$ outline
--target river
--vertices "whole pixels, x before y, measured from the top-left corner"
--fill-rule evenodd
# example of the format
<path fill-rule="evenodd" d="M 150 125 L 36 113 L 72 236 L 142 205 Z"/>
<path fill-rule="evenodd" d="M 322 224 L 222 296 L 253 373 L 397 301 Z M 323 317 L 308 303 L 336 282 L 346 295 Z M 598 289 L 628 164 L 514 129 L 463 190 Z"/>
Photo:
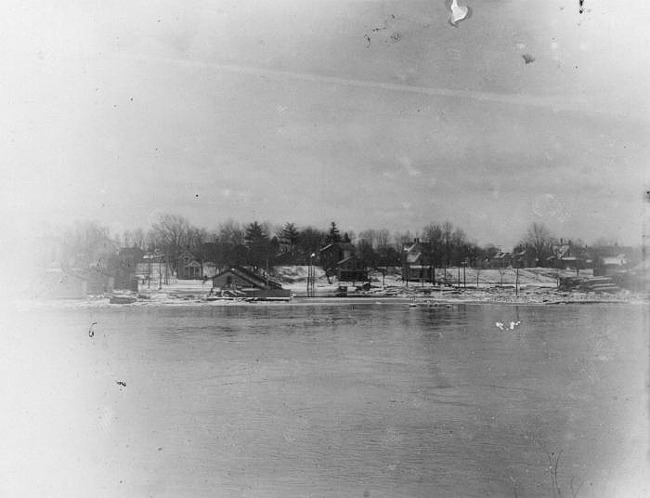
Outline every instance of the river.
<path fill-rule="evenodd" d="M 386 301 L 379 303 L 135 306 L 55 306 L 17 311 L 2 323 L 2 444 L 0 496 L 212 497 L 546 497 L 552 496 L 607 497 L 647 496 L 647 478 L 647 307 L 628 305 L 506 306 L 489 305 L 409 306 Z"/>

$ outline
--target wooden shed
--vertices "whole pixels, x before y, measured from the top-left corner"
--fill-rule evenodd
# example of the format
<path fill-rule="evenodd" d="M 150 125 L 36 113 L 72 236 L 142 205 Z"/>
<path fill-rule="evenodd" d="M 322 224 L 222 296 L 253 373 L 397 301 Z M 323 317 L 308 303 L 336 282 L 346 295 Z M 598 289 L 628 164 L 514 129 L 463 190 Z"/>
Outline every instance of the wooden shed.
<path fill-rule="evenodd" d="M 291 297 L 291 292 L 282 288 L 281 284 L 264 274 L 245 267 L 234 267 L 219 273 L 212 278 L 213 285 L 212 294 L 227 290 L 242 292 L 248 297 L 260 300 L 289 300 Z"/>

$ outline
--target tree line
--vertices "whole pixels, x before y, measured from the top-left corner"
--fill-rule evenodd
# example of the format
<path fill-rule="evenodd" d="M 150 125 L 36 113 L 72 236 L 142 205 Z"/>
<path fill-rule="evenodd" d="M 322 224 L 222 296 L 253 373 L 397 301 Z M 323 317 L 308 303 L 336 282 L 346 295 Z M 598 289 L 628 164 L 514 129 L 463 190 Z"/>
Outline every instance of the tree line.
<path fill-rule="evenodd" d="M 213 232 L 194 225 L 184 217 L 176 214 L 163 214 L 147 229 L 128 230 L 118 235 L 111 236 L 107 228 L 93 222 L 80 222 L 63 232 L 63 260 L 69 265 L 89 265 L 109 271 L 120 248 L 129 248 L 162 255 L 174 269 L 182 253 L 186 250 L 201 263 L 212 262 L 222 268 L 242 265 L 267 269 L 277 265 L 305 265 L 311 262 L 317 263 L 320 250 L 330 243 L 349 244 L 363 265 L 370 269 L 401 266 L 404 246 L 417 241 L 421 252 L 421 264 L 437 268 L 466 265 L 479 268 L 499 254 L 500 249 L 491 244 L 481 246 L 461 229 L 450 222 L 428 224 L 415 236 L 408 231 L 392 233 L 385 229 L 370 229 L 358 232 L 341 232 L 335 221 L 324 229 L 311 226 L 299 227 L 294 223 L 287 222 L 279 226 L 257 221 L 242 224 L 232 219 L 224 221 Z M 558 240 L 544 224 L 532 223 L 512 252 L 527 252 L 535 266 L 549 266 Z"/>

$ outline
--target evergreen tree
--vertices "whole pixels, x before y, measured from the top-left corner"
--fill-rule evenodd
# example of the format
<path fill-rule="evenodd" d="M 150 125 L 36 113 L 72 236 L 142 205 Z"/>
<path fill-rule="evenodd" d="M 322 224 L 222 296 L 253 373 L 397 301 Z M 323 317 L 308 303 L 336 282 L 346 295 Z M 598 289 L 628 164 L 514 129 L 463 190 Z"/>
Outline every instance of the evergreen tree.
<path fill-rule="evenodd" d="M 298 246 L 298 256 L 304 265 L 309 262 L 311 253 L 318 256 L 320 248 L 326 243 L 327 237 L 325 233 L 313 227 L 305 227 L 300 233 L 297 244 Z"/>
<path fill-rule="evenodd" d="M 330 228 L 327 237 L 326 242 L 329 243 L 338 243 L 342 241 L 342 238 L 335 222 L 331 222 Z"/>
<path fill-rule="evenodd" d="M 293 255 L 298 242 L 299 236 L 299 232 L 294 223 L 287 222 L 279 232 L 278 237 L 280 242 L 286 249 L 286 251 Z"/>
<path fill-rule="evenodd" d="M 269 236 L 265 228 L 255 220 L 246 227 L 244 238 L 247 249 L 247 263 L 256 268 L 264 267 L 272 263 L 271 246 Z"/>
<path fill-rule="evenodd" d="M 373 269 L 377 267 L 379 262 L 379 258 L 377 253 L 374 249 L 369 241 L 364 239 L 359 242 L 357 249 L 357 253 L 359 260 L 364 267 L 371 268 Z"/>

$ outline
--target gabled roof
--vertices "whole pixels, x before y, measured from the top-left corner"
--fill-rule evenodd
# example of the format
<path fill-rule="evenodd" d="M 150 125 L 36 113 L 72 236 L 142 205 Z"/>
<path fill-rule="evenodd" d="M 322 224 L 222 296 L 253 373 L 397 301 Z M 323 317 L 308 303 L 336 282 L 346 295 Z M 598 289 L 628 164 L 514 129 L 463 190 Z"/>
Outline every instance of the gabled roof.
<path fill-rule="evenodd" d="M 354 255 L 353 255 L 338 261 L 337 265 L 339 265 L 352 261 L 358 260 L 358 257 Z"/>
<path fill-rule="evenodd" d="M 572 248 L 571 244 L 560 244 L 562 245 L 555 245 L 554 250 L 559 258 L 566 258 L 570 252 Z"/>
<path fill-rule="evenodd" d="M 322 247 L 319 251 L 320 252 L 326 252 L 333 249 L 344 250 L 352 250 L 354 247 L 352 243 L 350 242 L 333 242 L 335 243 L 330 243 Z"/>
<path fill-rule="evenodd" d="M 183 258 L 193 259 L 197 259 L 196 257 L 190 250 L 186 249 L 182 249 L 179 254 L 178 257 L 179 259 L 185 257 Z"/>
<path fill-rule="evenodd" d="M 404 246 L 403 250 L 405 254 L 406 259 L 406 263 L 411 264 L 418 263 L 422 256 L 422 250 L 420 242 L 414 242 L 408 246 Z"/>
<path fill-rule="evenodd" d="M 230 273 L 249 283 L 253 286 L 262 289 L 283 289 L 280 283 L 266 276 L 254 271 L 251 269 L 239 266 L 241 267 L 236 267 L 230 268 L 219 273 L 211 278 L 217 278 L 225 274 Z"/>

